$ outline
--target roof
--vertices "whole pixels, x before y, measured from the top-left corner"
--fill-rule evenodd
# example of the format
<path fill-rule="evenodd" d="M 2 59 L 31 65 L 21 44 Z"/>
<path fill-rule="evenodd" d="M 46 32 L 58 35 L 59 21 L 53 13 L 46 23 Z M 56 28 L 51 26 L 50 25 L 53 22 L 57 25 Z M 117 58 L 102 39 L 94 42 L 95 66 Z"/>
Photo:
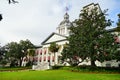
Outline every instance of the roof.
<path fill-rule="evenodd" d="M 96 3 L 98 4 L 91 3 L 87 5 L 82 8 L 85 8 L 91 5 L 94 5 L 95 6 L 100 4 Z"/>
<path fill-rule="evenodd" d="M 94 5 L 94 6 L 98 5 L 97 7 L 99 10 L 101 14 L 102 12 L 102 11 L 100 7 L 98 3 L 94 4 L 95 3 L 91 3 L 87 5 L 82 8 L 84 9 L 92 5 Z"/>
<path fill-rule="evenodd" d="M 55 35 L 55 34 L 59 36 L 66 38 L 62 40 L 59 40 L 55 42 L 63 41 L 66 40 L 67 36 L 62 35 L 54 32 L 52 33 L 41 43 L 43 45 L 46 44 L 45 42 L 47 42 L 52 36 Z M 48 43 L 47 44 L 48 44 Z"/>

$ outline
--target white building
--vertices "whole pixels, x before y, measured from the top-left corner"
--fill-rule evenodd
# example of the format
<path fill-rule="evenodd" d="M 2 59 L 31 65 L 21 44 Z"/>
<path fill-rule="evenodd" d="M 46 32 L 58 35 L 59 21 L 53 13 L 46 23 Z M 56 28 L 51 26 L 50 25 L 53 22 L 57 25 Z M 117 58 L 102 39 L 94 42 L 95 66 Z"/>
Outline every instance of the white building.
<path fill-rule="evenodd" d="M 36 52 L 36 56 L 34 57 L 37 63 L 37 66 L 32 67 L 35 69 L 45 69 L 47 68 L 48 70 L 50 64 L 51 66 L 53 65 L 57 65 L 55 64 L 59 65 L 60 63 L 60 57 L 62 56 L 61 53 L 63 49 L 64 44 L 68 43 L 67 39 L 66 39 L 68 35 L 69 37 L 69 30 L 68 28 L 72 25 L 70 21 L 69 22 L 69 17 L 68 13 L 65 13 L 63 21 L 61 21 L 59 25 L 56 29 L 56 32 L 51 33 L 42 43 L 42 47 L 37 49 Z M 58 51 L 55 55 L 49 51 L 50 44 L 53 42 L 57 42 L 55 43 L 58 44 L 60 47 Z"/>
<path fill-rule="evenodd" d="M 69 36 L 69 30 L 68 28 L 73 24 L 69 21 L 69 17 L 68 13 L 65 13 L 63 21 L 61 21 L 59 25 L 56 29 L 56 32 L 51 33 L 42 43 L 42 44 L 41 48 L 36 49 L 36 57 L 35 55 L 34 60 L 36 60 L 36 64 L 38 65 L 33 65 L 33 69 L 44 70 L 44 69 L 48 69 L 51 67 L 48 65 L 57 65 L 61 64 L 60 57 L 62 57 L 61 53 L 63 49 L 65 44 L 70 42 L 67 41 L 67 37 Z M 120 66 L 120 62 L 117 63 L 113 63 L 116 61 L 114 60 L 110 61 L 106 61 L 108 62 L 101 63 L 97 61 L 95 62 L 97 66 L 116 66 Z M 55 55 L 49 51 L 50 44 L 53 42 L 57 42 L 55 43 L 58 44 L 60 47 L 58 51 Z M 97 7 L 99 12 L 101 12 L 101 10 L 99 4 L 95 4 L 93 3 L 88 5 L 82 8 L 85 9 L 89 10 L 89 9 Z M 90 65 L 90 61 L 89 59 L 79 64 L 80 65 Z M 119 63 L 119 65 L 117 64 Z"/>

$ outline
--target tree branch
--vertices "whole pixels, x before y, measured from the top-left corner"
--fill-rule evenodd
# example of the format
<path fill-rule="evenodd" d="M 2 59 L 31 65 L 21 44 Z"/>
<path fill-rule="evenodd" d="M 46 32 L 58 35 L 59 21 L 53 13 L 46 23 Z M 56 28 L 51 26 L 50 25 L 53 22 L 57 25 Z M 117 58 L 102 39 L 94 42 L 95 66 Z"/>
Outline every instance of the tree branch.
<path fill-rule="evenodd" d="M 14 3 L 18 3 L 18 1 L 12 0 L 8 0 L 8 2 L 9 4 Z"/>

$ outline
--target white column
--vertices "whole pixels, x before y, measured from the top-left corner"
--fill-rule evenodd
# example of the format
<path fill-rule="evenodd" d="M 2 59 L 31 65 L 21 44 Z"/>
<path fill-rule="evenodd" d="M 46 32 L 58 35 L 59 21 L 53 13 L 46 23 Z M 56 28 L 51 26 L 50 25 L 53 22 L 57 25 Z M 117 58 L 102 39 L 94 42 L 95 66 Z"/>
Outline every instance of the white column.
<path fill-rule="evenodd" d="M 44 61 L 44 49 L 42 49 L 42 54 L 41 59 L 42 57 L 41 61 L 42 65 Z"/>
<path fill-rule="evenodd" d="M 67 34 L 67 27 L 65 27 L 65 32 L 64 32 L 66 36 Z"/>
<path fill-rule="evenodd" d="M 55 55 L 55 64 L 58 64 L 58 52 L 56 52 Z"/>
<path fill-rule="evenodd" d="M 48 48 L 46 48 L 46 63 L 48 63 Z"/>
<path fill-rule="evenodd" d="M 52 65 L 52 53 L 50 53 L 50 65 Z"/>
<path fill-rule="evenodd" d="M 38 48 L 37 52 L 38 56 L 37 54 L 37 65 L 39 65 L 40 61 L 39 62 L 40 56 L 39 52 L 40 52 Z"/>

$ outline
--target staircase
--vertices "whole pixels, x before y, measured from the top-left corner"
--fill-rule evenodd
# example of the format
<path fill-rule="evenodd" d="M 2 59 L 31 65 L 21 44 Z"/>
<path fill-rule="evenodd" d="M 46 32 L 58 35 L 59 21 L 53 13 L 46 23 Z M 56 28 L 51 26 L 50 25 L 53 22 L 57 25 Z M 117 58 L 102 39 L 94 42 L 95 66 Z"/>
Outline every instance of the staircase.
<path fill-rule="evenodd" d="M 34 65 L 33 64 L 32 69 L 35 70 L 45 70 L 50 69 L 49 63 L 40 63 L 42 64 Z"/>

